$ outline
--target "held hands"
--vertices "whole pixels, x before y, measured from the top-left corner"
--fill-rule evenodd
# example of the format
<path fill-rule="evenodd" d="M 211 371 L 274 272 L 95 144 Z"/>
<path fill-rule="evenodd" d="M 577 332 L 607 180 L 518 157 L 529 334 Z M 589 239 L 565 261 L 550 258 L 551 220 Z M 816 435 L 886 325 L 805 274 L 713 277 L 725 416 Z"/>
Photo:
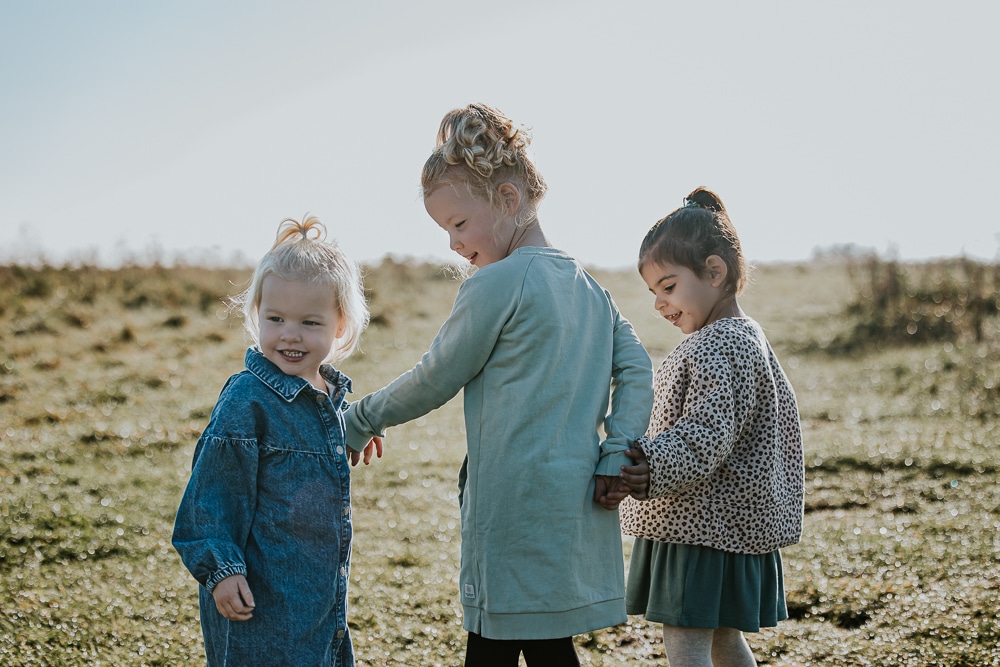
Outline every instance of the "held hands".
<path fill-rule="evenodd" d="M 625 453 L 636 462 L 634 466 L 622 466 L 621 471 L 618 477 L 604 476 L 599 475 L 595 477 L 595 486 L 594 501 L 600 503 L 606 510 L 615 510 L 624 498 L 630 496 L 637 500 L 645 500 L 648 496 L 650 473 L 648 461 L 643 451 L 636 444 Z"/>
<path fill-rule="evenodd" d="M 253 598 L 246 579 L 243 575 L 234 575 L 224 579 L 217 584 L 212 592 L 219 613 L 231 621 L 245 621 L 250 619 L 255 606 Z"/>
<path fill-rule="evenodd" d="M 348 446 L 349 459 L 352 466 L 356 466 L 362 459 L 365 465 L 369 465 L 372 457 L 373 453 L 377 453 L 377 458 L 382 458 L 383 452 L 383 445 L 381 437 L 375 435 L 367 444 L 361 452 L 358 451 Z"/>

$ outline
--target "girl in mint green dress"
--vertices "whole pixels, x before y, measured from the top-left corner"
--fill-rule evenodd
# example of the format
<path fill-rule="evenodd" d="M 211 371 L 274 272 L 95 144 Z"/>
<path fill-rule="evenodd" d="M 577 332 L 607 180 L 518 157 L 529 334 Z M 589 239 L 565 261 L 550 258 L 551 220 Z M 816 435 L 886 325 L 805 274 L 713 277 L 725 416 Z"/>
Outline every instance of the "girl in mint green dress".
<path fill-rule="evenodd" d="M 421 417 L 463 391 L 468 454 L 460 474 L 462 535 L 459 593 L 469 634 L 465 665 L 516 665 L 522 652 L 530 666 L 555 667 L 579 665 L 571 636 L 625 622 L 624 567 L 616 503 L 648 468 L 632 464 L 626 453 L 646 429 L 652 404 L 651 361 L 610 295 L 570 255 L 551 247 L 538 222 L 537 207 L 546 186 L 527 154 L 528 135 L 496 110 L 480 104 L 450 112 L 441 124 L 437 146 L 423 169 L 424 203 L 429 214 L 448 235 L 450 246 L 479 271 L 462 283 L 451 314 L 418 364 L 386 387 L 352 404 L 346 415 L 347 443 L 360 448 L 391 426 Z"/>

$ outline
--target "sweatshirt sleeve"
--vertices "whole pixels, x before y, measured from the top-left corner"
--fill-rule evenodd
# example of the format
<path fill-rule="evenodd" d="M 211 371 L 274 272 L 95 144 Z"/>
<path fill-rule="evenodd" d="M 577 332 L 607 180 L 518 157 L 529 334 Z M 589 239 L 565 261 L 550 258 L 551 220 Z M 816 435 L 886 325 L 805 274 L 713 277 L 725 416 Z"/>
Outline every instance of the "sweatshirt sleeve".
<path fill-rule="evenodd" d="M 614 347 L 612 363 L 612 387 L 610 411 L 604 420 L 605 439 L 601 444 L 601 457 L 595 474 L 617 476 L 622 465 L 633 465 L 633 461 L 623 453 L 647 431 L 653 402 L 651 361 L 629 321 L 623 317 L 611 301 L 614 314 Z"/>
<path fill-rule="evenodd" d="M 386 428 L 411 421 L 440 407 L 452 398 L 482 370 L 490 356 L 505 323 L 515 308 L 517 295 L 492 288 L 493 282 L 480 280 L 480 273 L 464 281 L 460 288 L 450 316 L 441 327 L 429 349 L 415 366 L 383 388 L 351 404 L 345 415 L 347 445 L 356 450 L 362 449 L 374 435 L 383 436 Z"/>
<path fill-rule="evenodd" d="M 185 565 L 197 581 L 211 591 L 219 581 L 229 576 L 247 573 L 244 550 L 251 527 L 256 500 L 258 448 L 256 439 L 227 437 L 224 423 L 227 410 L 233 409 L 222 396 L 208 426 L 196 445 L 191 476 L 176 515 L 172 542 Z"/>

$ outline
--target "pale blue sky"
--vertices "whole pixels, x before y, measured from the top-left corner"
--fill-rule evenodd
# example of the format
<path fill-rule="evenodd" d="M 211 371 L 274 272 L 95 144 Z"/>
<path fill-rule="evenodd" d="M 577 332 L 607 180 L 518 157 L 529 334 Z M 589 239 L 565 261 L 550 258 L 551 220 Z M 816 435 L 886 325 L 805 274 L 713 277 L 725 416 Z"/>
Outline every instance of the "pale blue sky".
<path fill-rule="evenodd" d="M 446 235 L 426 216 L 418 193 L 419 172 L 443 113 L 471 101 L 487 101 L 534 129 L 534 155 L 551 188 L 539 215 L 551 242 L 596 267 L 630 267 L 644 231 L 698 184 L 714 188 L 726 203 L 751 261 L 807 260 L 815 249 L 849 243 L 910 259 L 961 255 L 992 259 L 998 256 L 1000 225 L 992 204 L 1000 179 L 999 3 L 988 1 L 715 2 L 532 0 L 480 4 L 454 0 L 353 2 L 259 1 L 0 0 L 0 261 L 41 255 L 55 261 L 92 256 L 109 263 L 159 247 L 164 258 L 257 257 L 268 249 L 280 219 L 314 212 L 358 261 L 374 261 L 387 254 L 449 260 Z"/>

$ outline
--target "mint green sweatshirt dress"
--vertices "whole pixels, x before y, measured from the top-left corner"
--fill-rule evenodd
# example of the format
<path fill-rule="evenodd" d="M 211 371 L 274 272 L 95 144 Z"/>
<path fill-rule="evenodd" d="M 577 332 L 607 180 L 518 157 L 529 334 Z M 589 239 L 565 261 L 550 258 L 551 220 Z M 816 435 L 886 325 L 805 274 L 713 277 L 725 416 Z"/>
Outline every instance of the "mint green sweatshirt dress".
<path fill-rule="evenodd" d="M 622 465 L 632 464 L 623 452 L 646 430 L 652 406 L 652 373 L 650 360 L 628 321 L 622 317 L 611 297 L 573 258 L 553 248 L 525 247 L 480 270 L 462 284 L 449 317 L 418 364 L 384 388 L 352 404 L 346 414 L 347 443 L 358 450 L 387 427 L 413 420 L 441 406 L 463 389 L 468 453 L 462 476 L 460 597 L 464 607 L 464 629 L 491 639 L 543 639 L 565 637 L 625 622 L 623 553 L 617 511 L 608 511 L 593 501 L 594 474 L 617 475 Z"/>

